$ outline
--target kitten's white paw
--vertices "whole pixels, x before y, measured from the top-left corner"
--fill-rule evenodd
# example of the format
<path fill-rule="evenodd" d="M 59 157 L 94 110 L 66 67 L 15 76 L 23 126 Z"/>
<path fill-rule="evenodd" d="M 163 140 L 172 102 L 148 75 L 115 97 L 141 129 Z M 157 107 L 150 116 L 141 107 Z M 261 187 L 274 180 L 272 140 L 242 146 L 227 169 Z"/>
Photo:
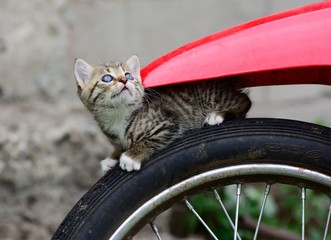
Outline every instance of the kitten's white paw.
<path fill-rule="evenodd" d="M 120 166 L 122 169 L 127 171 L 130 172 L 134 170 L 140 170 L 141 166 L 141 163 L 135 160 L 128 156 L 123 153 L 120 158 Z"/>
<path fill-rule="evenodd" d="M 221 124 L 224 120 L 224 118 L 218 114 L 214 112 L 210 113 L 206 116 L 204 123 L 208 123 L 206 124 L 211 125 Z"/>
<path fill-rule="evenodd" d="M 117 165 L 118 161 L 119 160 L 110 159 L 112 158 L 107 157 L 107 158 L 103 160 L 100 162 L 101 168 L 103 172 L 104 173 L 105 173 L 110 170 L 114 168 Z"/>

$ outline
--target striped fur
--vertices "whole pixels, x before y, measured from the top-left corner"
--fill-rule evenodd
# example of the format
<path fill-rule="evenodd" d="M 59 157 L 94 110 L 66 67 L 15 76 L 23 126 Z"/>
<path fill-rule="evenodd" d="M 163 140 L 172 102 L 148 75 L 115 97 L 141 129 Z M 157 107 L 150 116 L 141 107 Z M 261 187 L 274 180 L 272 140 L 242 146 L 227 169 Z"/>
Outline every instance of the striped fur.
<path fill-rule="evenodd" d="M 228 113 L 236 117 L 244 117 L 251 106 L 251 101 L 245 93 L 217 80 L 204 81 L 163 87 L 156 89 L 144 89 L 141 82 L 139 61 L 137 57 L 133 56 L 125 63 L 117 62 L 100 66 L 92 67 L 82 60 L 76 60 L 75 69 L 79 97 L 87 108 L 93 115 L 101 128 L 114 147 L 112 154 L 102 162 L 103 170 L 106 171 L 112 168 L 119 159 L 121 168 L 129 171 L 134 170 L 139 170 L 141 163 L 156 151 L 165 147 L 177 137 L 187 130 L 201 127 L 205 123 L 212 125 L 221 123 Z M 101 79 L 106 73 L 115 78 L 109 83 L 104 83 Z M 129 72 L 135 79 L 129 80 L 124 76 Z"/>

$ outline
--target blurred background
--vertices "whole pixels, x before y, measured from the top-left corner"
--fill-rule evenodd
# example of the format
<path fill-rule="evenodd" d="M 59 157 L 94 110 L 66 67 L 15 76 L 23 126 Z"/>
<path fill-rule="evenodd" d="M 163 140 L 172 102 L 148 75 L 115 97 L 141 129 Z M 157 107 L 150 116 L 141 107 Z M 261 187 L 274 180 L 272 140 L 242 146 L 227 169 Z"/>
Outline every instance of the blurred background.
<path fill-rule="evenodd" d="M 312 3 L 318 1 L 300 0 L 283 1 L 271 0 L 109 0 L 31 0 L 27 1 L 15 0 L 0 0 L 0 7 L 0 239 L 48 239 L 73 205 L 101 175 L 99 161 L 107 156 L 109 149 L 108 142 L 78 99 L 75 92 L 75 83 L 73 75 L 73 63 L 75 58 L 82 58 L 93 65 L 115 60 L 125 60 L 134 54 L 138 55 L 143 66 L 169 51 L 193 40 L 240 23 L 280 11 Z M 330 102 L 331 98 L 331 87 L 310 86 L 267 87 L 250 89 L 253 106 L 248 117 L 275 117 L 297 119 L 331 126 Z"/>

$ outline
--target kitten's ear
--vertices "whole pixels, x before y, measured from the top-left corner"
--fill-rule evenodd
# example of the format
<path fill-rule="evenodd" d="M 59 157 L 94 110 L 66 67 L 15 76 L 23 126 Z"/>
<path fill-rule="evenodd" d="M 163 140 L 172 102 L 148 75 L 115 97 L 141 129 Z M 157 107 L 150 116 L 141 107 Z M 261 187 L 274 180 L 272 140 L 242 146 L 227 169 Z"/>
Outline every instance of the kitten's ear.
<path fill-rule="evenodd" d="M 87 63 L 84 60 L 80 59 L 76 59 L 75 62 L 74 69 L 74 73 L 76 80 L 79 85 L 86 85 L 90 80 L 91 75 L 92 71 L 93 68 Z"/>
<path fill-rule="evenodd" d="M 140 65 L 139 58 L 135 55 L 134 55 L 128 59 L 126 63 L 129 67 L 135 74 L 135 75 L 140 77 Z"/>

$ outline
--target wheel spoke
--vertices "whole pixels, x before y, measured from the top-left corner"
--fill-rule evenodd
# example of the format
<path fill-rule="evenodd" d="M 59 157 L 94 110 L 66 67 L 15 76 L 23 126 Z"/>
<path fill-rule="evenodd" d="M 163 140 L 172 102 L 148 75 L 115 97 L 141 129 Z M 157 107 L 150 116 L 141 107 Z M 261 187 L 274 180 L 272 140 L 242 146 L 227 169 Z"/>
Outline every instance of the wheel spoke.
<path fill-rule="evenodd" d="M 200 216 L 195 210 L 188 200 L 186 199 L 184 199 L 185 202 L 187 207 L 188 207 L 189 210 L 193 212 L 193 213 L 199 220 L 207 230 L 210 234 L 215 240 L 219 240 L 218 239 L 216 236 L 204 221 Z"/>
<path fill-rule="evenodd" d="M 154 222 L 150 222 L 150 225 L 158 240 L 162 240 L 158 230 Z"/>
<path fill-rule="evenodd" d="M 254 238 L 254 240 L 258 239 L 257 238 L 258 233 L 260 225 L 262 218 L 262 217 L 265 207 L 266 202 L 270 192 L 271 186 L 270 184 L 267 184 L 265 190 L 264 197 L 261 208 L 260 212 L 259 217 L 255 231 Z"/>
<path fill-rule="evenodd" d="M 304 240 L 305 238 L 305 206 L 306 194 L 306 190 L 307 189 L 303 188 L 301 190 L 302 207 L 302 238 L 300 239 Z"/>
<path fill-rule="evenodd" d="M 331 214 L 331 201 L 330 201 L 328 214 L 325 228 L 323 240 L 326 240 L 329 227 L 330 220 Z"/>
<path fill-rule="evenodd" d="M 236 205 L 235 222 L 234 239 L 235 240 L 237 239 L 238 229 L 238 224 L 239 210 L 240 202 L 241 188 L 241 184 L 237 184 L 237 188 L 236 193 L 237 197 L 236 201 Z"/>
<path fill-rule="evenodd" d="M 221 199 L 221 198 L 216 190 L 214 188 L 213 192 L 215 197 L 220 204 L 230 224 L 233 230 L 235 231 L 235 227 L 232 220 L 231 219 Z M 238 239 L 241 240 L 241 236 L 240 238 L 239 234 L 237 234 Z"/>

